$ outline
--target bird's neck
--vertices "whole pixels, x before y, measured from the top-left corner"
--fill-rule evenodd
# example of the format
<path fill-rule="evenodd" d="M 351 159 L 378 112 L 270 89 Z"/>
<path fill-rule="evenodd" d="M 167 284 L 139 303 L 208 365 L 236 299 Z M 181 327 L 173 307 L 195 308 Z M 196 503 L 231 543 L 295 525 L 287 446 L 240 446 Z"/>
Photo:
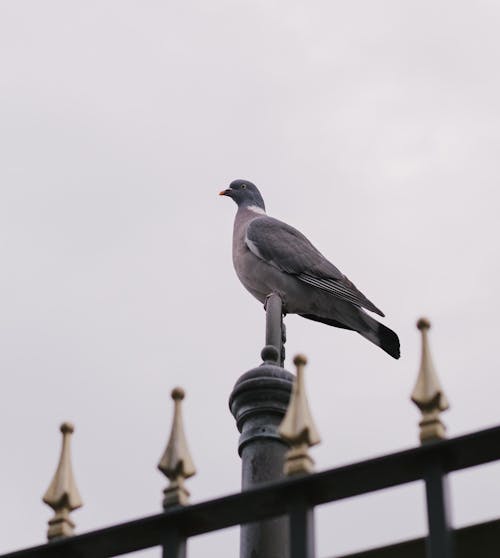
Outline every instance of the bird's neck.
<path fill-rule="evenodd" d="M 243 238 L 246 232 L 246 229 L 252 221 L 256 219 L 265 215 L 265 211 L 261 208 L 257 206 L 255 210 L 252 206 L 239 206 L 235 216 L 234 223 L 234 234 L 233 238 L 239 237 L 241 236 Z"/>
<path fill-rule="evenodd" d="M 250 205 L 245 205 L 239 206 L 238 211 L 238 213 L 242 214 L 243 213 L 247 214 L 246 213 L 258 215 L 266 215 L 266 213 L 265 209 L 257 205 L 256 205 L 248 204 Z"/>

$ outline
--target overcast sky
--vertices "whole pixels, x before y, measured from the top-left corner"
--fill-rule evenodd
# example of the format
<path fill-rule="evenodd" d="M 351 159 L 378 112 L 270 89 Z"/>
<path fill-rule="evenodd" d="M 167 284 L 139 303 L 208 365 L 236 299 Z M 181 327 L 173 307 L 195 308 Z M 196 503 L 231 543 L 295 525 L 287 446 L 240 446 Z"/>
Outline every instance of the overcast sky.
<path fill-rule="evenodd" d="M 270 213 L 301 229 L 387 316 L 384 322 L 400 334 L 403 357 L 397 362 L 358 335 L 288 316 L 287 367 L 296 352 L 308 354 L 307 384 L 311 407 L 324 443 L 313 451 L 319 470 L 416 445 L 419 413 L 409 401 L 419 363 L 418 316 L 427 315 L 433 324 L 430 337 L 436 367 L 452 407 L 443 417 L 451 436 L 499 424 L 499 287 L 500 7 L 497 1 L 285 1 L 185 0 L 181 2 L 113 0 L 62 1 L 4 0 L 0 5 L 0 305 L 1 431 L 2 457 L 1 552 L 43 542 L 51 511 L 39 501 L 55 470 L 60 446 L 59 423 L 74 421 L 73 457 L 75 476 L 86 506 L 73 514 L 78 533 L 160 511 L 165 479 L 155 470 L 171 425 L 170 388 L 184 386 L 186 433 L 199 474 L 188 482 L 193 502 L 238 491 L 240 478 L 236 428 L 226 401 L 238 376 L 258 363 L 264 336 L 263 307 L 240 286 L 231 264 L 231 236 L 235 205 L 216 194 L 234 178 L 246 178 L 259 185 Z M 418 484 L 318 509 L 318 556 L 325 557 L 424 534 L 425 530 L 423 487 Z M 500 516 L 500 465 L 453 476 L 454 522 L 458 526 Z M 237 555 L 238 529 L 190 541 L 191 557 Z M 158 557 L 157 548 L 140 555 Z"/>

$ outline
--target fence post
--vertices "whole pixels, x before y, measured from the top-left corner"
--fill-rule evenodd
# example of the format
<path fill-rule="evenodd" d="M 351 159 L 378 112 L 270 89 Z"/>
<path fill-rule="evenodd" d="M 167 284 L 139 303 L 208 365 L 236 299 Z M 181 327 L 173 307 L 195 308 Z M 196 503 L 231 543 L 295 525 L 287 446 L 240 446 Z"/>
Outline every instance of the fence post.
<path fill-rule="evenodd" d="M 428 558 L 453 558 L 454 554 L 453 547 L 453 541 L 450 517 L 450 509 L 448 479 L 446 474 L 438 462 L 429 466 L 425 476 L 425 481 L 429 532 L 427 540 L 427 554 Z"/>
<path fill-rule="evenodd" d="M 293 376 L 281 366 L 283 352 L 282 305 L 281 298 L 276 293 L 267 298 L 266 309 L 266 345 L 262 351 L 263 364 L 242 375 L 236 383 L 228 404 L 240 430 L 239 451 L 242 461 L 242 490 L 252 488 L 264 482 L 273 481 L 283 478 L 284 455 L 289 446 L 281 438 L 277 430 L 286 411 L 292 388 Z M 288 517 L 283 517 L 241 526 L 240 545 L 240 558 L 289 558 L 288 529 Z"/>
<path fill-rule="evenodd" d="M 440 383 L 431 357 L 427 333 L 431 326 L 429 320 L 422 318 L 417 321 L 417 327 L 421 332 L 422 343 L 421 362 L 417 380 L 411 398 L 421 411 L 422 419 L 419 424 L 420 428 L 420 440 L 422 444 L 434 443 L 446 437 L 446 429 L 440 418 L 441 412 L 449 409 L 449 404 Z M 429 533 L 427 539 L 427 558 L 454 558 L 454 545 L 450 515 L 448 479 L 441 463 L 430 463 L 424 478 L 426 490 L 427 512 Z"/>
<path fill-rule="evenodd" d="M 166 534 L 163 541 L 162 546 L 162 558 L 186 558 L 186 539 L 180 535 L 176 530 L 169 530 Z"/>
<path fill-rule="evenodd" d="M 306 507 L 303 502 L 294 506 L 290 513 L 290 558 L 315 558 L 315 553 L 314 510 Z"/>
<path fill-rule="evenodd" d="M 310 474 L 314 469 L 314 462 L 309 453 L 309 448 L 320 443 L 320 437 L 315 425 L 309 406 L 305 389 L 304 370 L 307 360 L 304 355 L 298 355 L 293 359 L 296 367 L 296 376 L 290 401 L 285 417 L 282 422 L 279 429 L 280 434 L 291 446 L 285 457 L 284 471 L 287 476 L 298 476 Z M 306 500 L 295 501 L 289 514 L 290 536 L 290 558 L 315 558 L 315 532 L 314 509 L 308 506 Z"/>
<path fill-rule="evenodd" d="M 164 491 L 163 508 L 167 510 L 175 506 L 180 506 L 188 504 L 190 495 L 184 484 L 185 479 L 195 475 L 196 471 L 187 443 L 183 424 L 181 404 L 186 395 L 182 388 L 176 386 L 171 393 L 171 397 L 174 402 L 174 410 L 170 436 L 166 447 L 157 468 L 169 479 L 169 484 Z M 166 532 L 162 542 L 162 558 L 186 558 L 186 538 L 181 535 L 176 528 L 172 527 Z"/>

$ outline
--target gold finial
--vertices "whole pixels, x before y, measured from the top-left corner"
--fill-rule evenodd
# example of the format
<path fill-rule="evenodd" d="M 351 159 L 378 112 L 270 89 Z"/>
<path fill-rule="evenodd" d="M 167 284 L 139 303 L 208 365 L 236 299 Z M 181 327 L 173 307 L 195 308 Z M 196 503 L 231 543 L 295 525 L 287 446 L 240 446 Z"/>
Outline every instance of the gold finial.
<path fill-rule="evenodd" d="M 72 469 L 70 450 L 70 437 L 74 430 L 74 426 L 68 422 L 64 422 L 60 428 L 63 436 L 62 447 L 59 462 L 56 471 L 48 489 L 43 497 L 43 501 L 55 511 L 54 517 L 48 522 L 49 526 L 47 534 L 48 540 L 70 536 L 74 534 L 74 529 L 75 525 L 69 517 L 70 512 L 82 506 L 83 503 L 76 485 Z"/>
<path fill-rule="evenodd" d="M 307 450 L 321 441 L 312 417 L 307 399 L 304 383 L 304 368 L 307 363 L 306 357 L 299 354 L 293 359 L 296 367 L 296 376 L 289 405 L 285 416 L 279 428 L 279 432 L 282 438 L 290 444 L 291 448 L 286 454 L 285 459 L 284 471 L 287 476 L 312 472 L 314 468 L 314 462 Z"/>
<path fill-rule="evenodd" d="M 420 442 L 424 443 L 446 438 L 446 426 L 441 422 L 440 413 L 448 409 L 449 405 L 448 401 L 442 389 L 433 364 L 430 352 L 427 333 L 431 326 L 430 321 L 425 318 L 420 318 L 417 323 L 417 328 L 421 331 L 422 339 L 422 351 L 420 368 L 415 386 L 411 395 L 411 400 L 420 408 L 422 415 L 422 419 L 419 424 L 420 428 Z"/>
<path fill-rule="evenodd" d="M 185 396 L 185 391 L 181 388 L 177 387 L 172 390 L 171 396 L 174 401 L 174 416 L 169 440 L 164 453 L 158 465 L 158 467 L 171 482 L 164 491 L 164 496 L 163 505 L 164 509 L 171 506 L 187 504 L 190 495 L 184 484 L 184 480 L 194 475 L 196 472 L 187 444 L 182 421 L 181 402 Z"/>

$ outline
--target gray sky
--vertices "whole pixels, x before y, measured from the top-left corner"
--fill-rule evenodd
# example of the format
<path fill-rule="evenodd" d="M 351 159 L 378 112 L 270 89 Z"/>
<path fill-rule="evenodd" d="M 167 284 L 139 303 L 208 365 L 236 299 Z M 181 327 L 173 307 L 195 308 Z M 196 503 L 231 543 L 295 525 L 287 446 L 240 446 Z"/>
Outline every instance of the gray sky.
<path fill-rule="evenodd" d="M 388 315 L 385 323 L 400 333 L 403 357 L 397 362 L 357 335 L 288 316 L 288 364 L 296 351 L 308 354 L 307 390 L 323 443 L 314 453 L 319 470 L 416 445 L 418 413 L 408 400 L 418 367 L 419 341 L 414 323 L 422 313 L 432 319 L 431 341 L 437 370 L 453 407 L 444 417 L 451 436 L 499 423 L 499 329 L 498 188 L 500 136 L 500 7 L 495 1 L 280 1 L 189 0 L 177 2 L 115 0 L 82 2 L 6 0 L 0 4 L 0 255 L 2 260 L 0 334 L 2 465 L 1 552 L 42 542 L 51 511 L 39 501 L 54 471 L 59 451 L 58 423 L 69 419 L 76 424 L 73 447 L 75 475 L 86 506 L 74 514 L 78 533 L 159 511 L 165 481 L 155 469 L 171 425 L 170 389 L 179 383 L 186 389 L 185 424 L 198 475 L 189 482 L 193 502 L 239 490 L 236 428 L 226 403 L 238 375 L 258 364 L 264 333 L 264 310 L 240 285 L 232 268 L 230 249 L 234 203 L 216 194 L 234 178 L 247 178 L 261 187 L 269 213 L 298 227 Z M 318 509 L 318 554 L 325 557 L 425 533 L 423 486 L 415 485 Z M 500 516 L 499 465 L 453 476 L 455 525 Z M 236 555 L 237 529 L 191 541 L 192 556 Z M 140 556 L 158 556 L 156 549 Z"/>

